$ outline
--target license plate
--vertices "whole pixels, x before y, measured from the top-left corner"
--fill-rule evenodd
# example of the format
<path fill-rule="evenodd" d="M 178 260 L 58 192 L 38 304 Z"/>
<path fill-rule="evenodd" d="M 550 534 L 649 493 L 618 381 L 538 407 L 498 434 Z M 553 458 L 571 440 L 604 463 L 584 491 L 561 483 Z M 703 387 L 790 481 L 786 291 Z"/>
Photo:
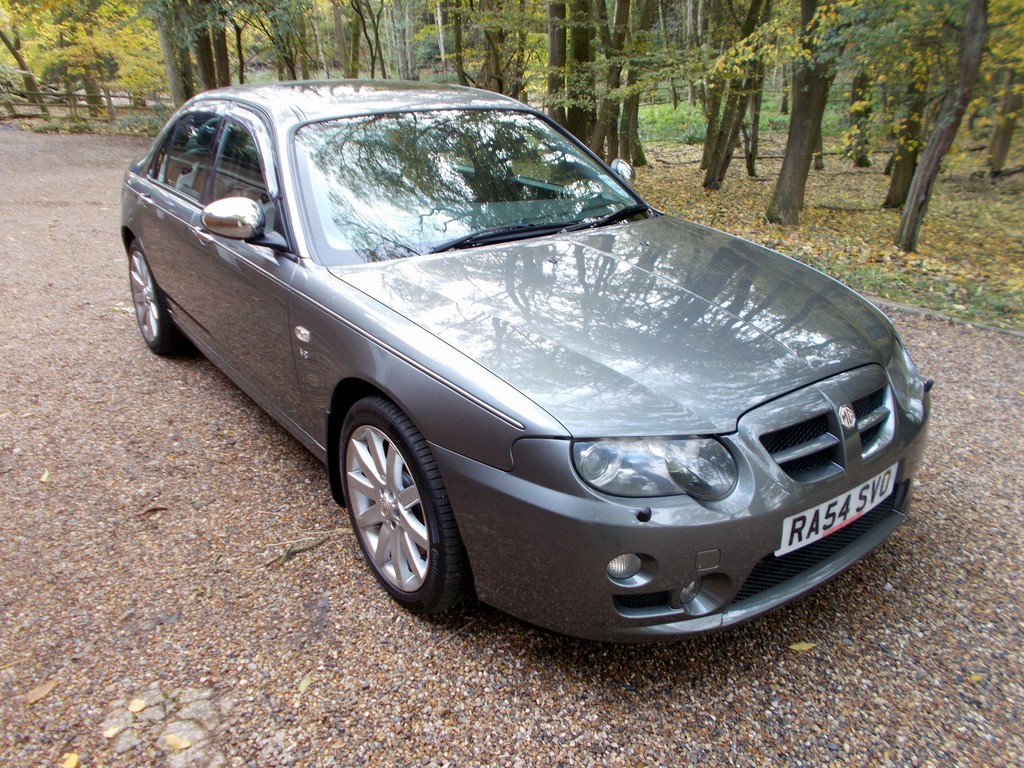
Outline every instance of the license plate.
<path fill-rule="evenodd" d="M 784 519 L 780 548 L 773 553 L 779 557 L 822 539 L 856 520 L 876 507 L 892 493 L 899 464 L 894 464 L 879 474 L 855 488 L 813 508 Z"/>

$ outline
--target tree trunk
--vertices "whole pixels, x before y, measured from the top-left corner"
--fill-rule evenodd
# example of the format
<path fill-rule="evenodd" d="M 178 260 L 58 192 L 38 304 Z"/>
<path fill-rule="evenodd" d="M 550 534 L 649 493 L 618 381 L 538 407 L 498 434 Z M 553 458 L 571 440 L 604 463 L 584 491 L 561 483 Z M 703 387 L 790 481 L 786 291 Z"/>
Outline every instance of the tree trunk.
<path fill-rule="evenodd" d="M 603 3 L 598 3 L 601 30 L 602 52 L 607 62 L 605 91 L 597 117 L 590 145 L 592 151 L 610 162 L 617 149 L 617 144 L 611 145 L 606 140 L 612 132 L 612 127 L 619 120 L 619 106 L 621 79 L 623 64 L 622 54 L 628 30 L 630 7 L 630 0 L 616 0 L 612 25 L 610 30 L 604 18 Z M 606 142 L 610 145 L 606 151 Z"/>
<path fill-rule="evenodd" d="M 447 72 L 447 67 L 444 30 L 442 6 L 439 0 L 435 4 L 435 16 L 437 31 L 437 40 L 442 68 L 442 72 Z"/>
<path fill-rule="evenodd" d="M 376 13 L 371 5 L 360 0 L 353 0 L 353 7 L 359 16 L 363 34 L 366 40 L 370 56 L 370 78 L 376 77 L 377 64 L 379 63 L 382 78 L 387 79 L 387 73 L 380 27 L 381 18 L 386 6 L 382 3 Z M 372 37 L 370 31 L 372 27 Z"/>
<path fill-rule="evenodd" d="M 868 134 L 872 112 L 871 95 L 871 81 L 869 75 L 863 70 L 857 72 L 851 83 L 850 102 L 851 143 L 848 151 L 856 168 L 866 168 L 871 166 L 871 160 L 868 152 L 869 148 Z"/>
<path fill-rule="evenodd" d="M 401 30 L 396 16 L 397 10 L 394 3 L 387 5 L 387 17 L 391 38 L 391 48 L 394 58 L 393 65 L 399 79 L 407 80 L 408 64 L 405 55 L 405 47 L 401 40 Z"/>
<path fill-rule="evenodd" d="M 561 125 L 565 125 L 567 117 L 564 102 L 566 79 L 565 75 L 567 60 L 566 3 L 562 0 L 551 0 L 548 5 L 548 44 L 547 99 L 546 110 L 548 115 Z"/>
<path fill-rule="evenodd" d="M 90 117 L 100 117 L 102 114 L 104 103 L 97 76 L 93 65 L 88 64 L 83 68 L 82 81 L 85 94 L 85 101 Z"/>
<path fill-rule="evenodd" d="M 317 59 L 317 65 L 319 69 L 323 71 L 325 79 L 331 77 L 330 67 L 325 54 L 322 37 L 320 31 L 319 18 L 317 14 L 313 19 L 312 24 L 312 31 Z"/>
<path fill-rule="evenodd" d="M 764 80 L 762 75 L 759 88 L 749 96 L 748 103 L 749 127 L 745 149 L 746 167 L 748 176 L 757 177 L 756 165 L 759 152 L 759 126 L 763 95 Z"/>
<path fill-rule="evenodd" d="M 753 177 L 757 176 L 756 164 L 759 151 L 759 126 L 764 87 L 765 73 L 765 65 L 763 60 L 759 58 L 756 65 L 753 83 L 748 98 L 747 109 L 750 127 L 746 137 L 745 151 L 746 167 L 748 176 Z M 761 14 L 760 23 L 762 27 L 770 21 L 772 9 L 772 0 L 766 0 Z"/>
<path fill-rule="evenodd" d="M 705 140 L 703 146 L 700 168 L 706 171 L 710 168 L 716 143 L 714 137 L 720 133 L 720 129 L 722 94 L 722 88 L 708 88 L 705 84 L 701 84 L 701 95 L 700 99 L 706 121 Z"/>
<path fill-rule="evenodd" d="M 0 29 L 0 38 L 14 58 L 21 72 L 23 83 L 29 102 L 38 106 L 42 114 L 49 115 L 48 110 L 43 101 L 39 84 L 29 67 L 21 52 L 16 32 L 13 39 L 6 34 L 3 29 Z"/>
<path fill-rule="evenodd" d="M 897 146 L 893 153 L 887 171 L 891 181 L 883 204 L 883 208 L 900 208 L 904 205 L 917 165 L 921 142 L 921 133 L 923 122 L 923 114 L 927 104 L 927 97 L 924 83 L 912 83 L 908 88 L 907 100 L 908 104 L 908 114 L 900 123 L 897 139 Z"/>
<path fill-rule="evenodd" d="M 456 73 L 459 84 L 465 86 L 471 85 L 465 67 L 464 24 L 463 8 L 460 3 L 455 9 L 453 13 L 453 37 L 454 49 L 453 54 Z"/>
<path fill-rule="evenodd" d="M 346 73 L 349 78 L 359 78 L 359 63 L 360 43 L 359 39 L 360 29 L 360 16 L 354 12 L 350 20 L 349 37 L 350 42 L 349 59 L 347 66 Z"/>
<path fill-rule="evenodd" d="M 217 83 L 211 37 L 209 30 L 206 26 L 195 29 L 192 36 L 192 49 L 197 65 L 201 90 L 209 90 L 217 87 Z"/>
<path fill-rule="evenodd" d="M 334 65 L 345 76 L 348 71 L 349 54 L 344 13 L 340 0 L 331 0 L 332 18 L 335 43 Z"/>
<path fill-rule="evenodd" d="M 990 174 L 997 174 L 1004 168 L 1018 116 L 1024 106 L 1024 95 L 1014 89 L 1015 79 L 1015 73 L 1008 69 L 1004 76 L 1004 89 L 998 116 L 995 123 L 988 148 L 988 165 Z"/>
<path fill-rule="evenodd" d="M 499 93 L 506 93 L 506 86 L 504 75 L 503 63 L 506 35 L 506 31 L 495 21 L 498 9 L 494 0 L 479 0 L 478 11 L 484 16 L 483 23 L 479 25 L 483 34 L 483 61 L 476 79 L 476 86 L 481 88 Z"/>
<path fill-rule="evenodd" d="M 749 94 L 755 90 L 759 90 L 763 67 L 759 61 L 754 63 L 744 76 L 733 78 L 726 83 L 727 94 L 722 115 L 715 120 L 714 131 L 709 120 L 705 145 L 706 173 L 702 184 L 705 189 L 716 190 L 720 189 L 739 141 Z M 745 18 L 740 30 L 740 41 L 750 37 L 761 23 L 767 20 L 766 11 L 770 9 L 770 0 L 751 0 Z"/>
<path fill-rule="evenodd" d="M 792 105 L 787 143 L 780 175 L 766 213 L 769 221 L 789 225 L 798 224 L 805 197 L 807 179 L 813 155 L 818 143 L 820 128 L 829 90 L 835 74 L 834 62 L 830 52 L 817 47 L 815 43 L 815 15 L 818 0 L 801 0 L 802 45 L 811 52 L 810 60 L 801 60 L 796 65 L 793 80 Z"/>
<path fill-rule="evenodd" d="M 156 25 L 172 100 L 175 106 L 179 106 L 192 96 L 191 83 L 186 81 L 183 70 L 180 65 L 179 54 L 180 49 L 175 37 L 175 31 L 171 21 L 166 18 L 163 13 L 158 13 L 155 18 Z"/>
<path fill-rule="evenodd" d="M 403 12 L 404 16 L 403 23 L 403 39 L 405 47 L 405 55 L 407 60 L 409 73 L 409 79 L 418 81 L 419 77 L 414 40 L 413 22 L 410 16 L 410 10 L 411 2 L 408 0 L 404 4 Z"/>
<path fill-rule="evenodd" d="M 782 76 L 781 80 L 782 84 L 780 99 L 780 114 L 784 115 L 788 115 L 790 110 L 790 73 L 787 67 L 783 65 L 782 72 Z"/>
<path fill-rule="evenodd" d="M 232 81 L 231 74 L 229 46 L 228 48 L 226 24 L 220 22 L 211 29 L 212 36 L 215 70 L 218 87 L 225 87 L 230 86 Z"/>
<path fill-rule="evenodd" d="M 309 61 L 310 57 L 306 54 L 309 49 L 308 44 L 308 28 L 307 17 L 303 14 L 300 18 L 298 26 L 298 39 L 295 54 L 298 58 L 299 62 L 299 69 L 301 73 L 301 79 L 306 80 L 310 79 Z"/>
<path fill-rule="evenodd" d="M 76 120 L 78 117 L 78 106 L 77 97 L 69 77 L 67 76 L 65 68 L 64 83 L 65 95 L 68 105 L 71 118 Z"/>
<path fill-rule="evenodd" d="M 743 122 L 746 103 L 746 94 L 743 85 L 731 88 L 726 100 L 726 104 L 713 130 L 706 138 L 706 143 L 710 145 L 710 149 L 706 151 L 707 163 L 706 171 L 702 184 L 705 189 L 714 190 L 720 189 L 738 143 Z M 709 122 L 709 131 L 712 130 Z"/>
<path fill-rule="evenodd" d="M 117 116 L 110 87 L 103 86 L 103 96 L 108 115 L 108 122 L 112 125 L 116 122 Z"/>
<path fill-rule="evenodd" d="M 566 128 L 583 142 L 588 143 L 595 117 L 594 92 L 594 75 L 592 66 L 594 61 L 593 32 L 592 23 L 593 19 L 592 0 L 568 0 L 569 16 L 569 53 L 567 65 L 567 96 L 569 100 L 566 118 Z"/>
<path fill-rule="evenodd" d="M 232 23 L 235 34 L 235 42 L 238 70 L 238 78 L 239 84 L 245 84 L 245 67 L 243 47 L 243 31 L 241 26 L 235 22 Z"/>
<path fill-rule="evenodd" d="M 978 75 L 987 35 L 987 0 L 969 0 L 963 27 L 957 81 L 944 100 L 915 174 L 899 224 L 894 242 L 901 250 L 909 252 L 916 250 L 918 237 L 934 183 L 939 171 L 941 161 L 954 141 L 959 126 L 970 100 L 972 91 Z"/>
<path fill-rule="evenodd" d="M 638 87 L 644 63 L 635 56 L 630 58 L 626 82 L 626 89 L 629 95 L 624 100 L 619 121 L 618 156 L 639 167 L 647 164 L 646 154 L 639 138 L 639 117 L 640 95 Z M 644 0 L 634 6 L 630 28 L 631 48 L 642 51 L 646 46 L 644 40 L 653 23 L 655 8 L 655 0 Z"/>
<path fill-rule="evenodd" d="M 647 165 L 646 153 L 639 139 L 639 123 L 638 116 L 640 100 L 640 95 L 634 91 L 624 100 L 620 122 L 619 139 L 618 143 L 620 148 L 618 155 L 638 168 Z M 639 74 L 636 69 L 631 67 L 627 79 L 627 87 L 636 86 L 639 80 Z"/>

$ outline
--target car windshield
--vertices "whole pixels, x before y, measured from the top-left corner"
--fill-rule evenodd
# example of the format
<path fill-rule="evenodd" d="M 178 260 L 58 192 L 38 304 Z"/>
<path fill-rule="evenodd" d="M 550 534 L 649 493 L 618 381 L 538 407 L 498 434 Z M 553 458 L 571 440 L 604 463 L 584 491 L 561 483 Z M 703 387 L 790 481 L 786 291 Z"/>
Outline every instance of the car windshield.
<path fill-rule="evenodd" d="M 305 125 L 297 134 L 298 175 L 305 203 L 303 207 L 322 262 L 333 265 L 381 260 L 556 231 L 583 222 L 609 222 L 635 211 L 640 201 L 577 145 L 536 115 L 519 111 L 443 110 L 361 116 Z"/>

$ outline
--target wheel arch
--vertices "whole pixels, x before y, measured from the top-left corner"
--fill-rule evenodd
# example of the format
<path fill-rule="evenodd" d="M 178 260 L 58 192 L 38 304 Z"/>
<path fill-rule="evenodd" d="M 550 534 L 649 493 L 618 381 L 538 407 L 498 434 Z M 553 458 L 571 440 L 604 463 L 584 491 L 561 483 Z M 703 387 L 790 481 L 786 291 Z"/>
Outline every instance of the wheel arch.
<path fill-rule="evenodd" d="M 121 226 L 121 236 L 126 255 L 129 254 L 132 241 L 139 239 L 130 227 L 126 226 Z"/>
<path fill-rule="evenodd" d="M 327 422 L 326 429 L 327 440 L 326 449 L 329 484 L 333 499 L 341 506 L 345 506 L 344 487 L 341 476 L 339 449 L 339 436 L 346 416 L 355 404 L 366 397 L 379 396 L 392 402 L 396 402 L 387 392 L 365 379 L 351 377 L 339 381 L 334 389 L 326 418 Z"/>

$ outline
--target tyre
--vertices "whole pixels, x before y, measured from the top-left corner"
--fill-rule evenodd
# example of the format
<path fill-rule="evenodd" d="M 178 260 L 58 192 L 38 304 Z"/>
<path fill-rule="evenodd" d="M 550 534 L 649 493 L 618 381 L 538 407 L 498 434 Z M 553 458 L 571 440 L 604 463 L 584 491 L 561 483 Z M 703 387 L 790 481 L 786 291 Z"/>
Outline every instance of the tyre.
<path fill-rule="evenodd" d="M 151 350 L 156 354 L 165 355 L 183 351 L 187 346 L 186 339 L 175 325 L 167 309 L 167 301 L 166 296 L 156 283 L 141 247 L 137 240 L 133 240 L 129 248 L 129 272 L 132 297 L 135 314 L 142 337 Z"/>
<path fill-rule="evenodd" d="M 347 414 L 341 430 L 339 452 L 346 504 L 361 550 L 378 580 L 399 604 L 416 613 L 435 614 L 445 612 L 460 603 L 469 591 L 470 579 L 468 561 L 440 474 L 426 440 L 406 415 L 393 403 L 379 396 L 361 399 Z"/>

